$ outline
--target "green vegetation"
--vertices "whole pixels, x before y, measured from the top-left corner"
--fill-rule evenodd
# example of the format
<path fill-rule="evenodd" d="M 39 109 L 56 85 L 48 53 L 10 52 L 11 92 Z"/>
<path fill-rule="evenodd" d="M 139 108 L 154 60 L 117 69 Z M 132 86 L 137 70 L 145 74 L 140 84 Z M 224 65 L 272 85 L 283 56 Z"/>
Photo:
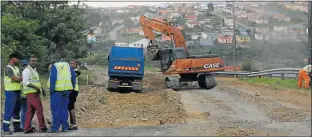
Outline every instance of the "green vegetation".
<path fill-rule="evenodd" d="M 282 89 L 287 89 L 299 91 L 308 91 L 311 89 L 303 89 L 305 88 L 299 89 L 297 87 L 297 80 L 295 79 L 287 79 L 281 80 L 281 78 L 270 78 L 265 77 L 261 78 L 243 78 L 239 79 L 240 81 L 250 83 L 257 84 L 261 84 L 269 86 L 273 88 Z"/>
<path fill-rule="evenodd" d="M 107 66 L 108 62 L 108 52 L 95 52 L 97 53 L 90 54 L 85 58 L 78 59 L 78 61 L 87 62 L 88 65 L 96 65 Z"/>

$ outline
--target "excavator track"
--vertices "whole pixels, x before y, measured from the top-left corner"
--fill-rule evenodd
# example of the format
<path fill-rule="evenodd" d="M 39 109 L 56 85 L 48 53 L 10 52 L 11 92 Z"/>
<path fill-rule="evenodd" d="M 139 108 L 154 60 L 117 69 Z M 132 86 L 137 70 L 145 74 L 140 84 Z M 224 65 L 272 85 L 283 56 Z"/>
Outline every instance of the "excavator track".
<path fill-rule="evenodd" d="M 177 91 L 183 88 L 188 87 L 189 87 L 190 83 L 195 81 L 197 80 L 192 81 L 186 81 L 178 77 L 166 77 L 165 80 L 165 87 L 168 88 L 172 89 L 176 91 Z M 198 84 L 199 88 L 204 89 L 210 89 L 214 88 L 217 84 L 215 77 L 211 74 L 202 74 L 198 76 L 197 79 Z"/>

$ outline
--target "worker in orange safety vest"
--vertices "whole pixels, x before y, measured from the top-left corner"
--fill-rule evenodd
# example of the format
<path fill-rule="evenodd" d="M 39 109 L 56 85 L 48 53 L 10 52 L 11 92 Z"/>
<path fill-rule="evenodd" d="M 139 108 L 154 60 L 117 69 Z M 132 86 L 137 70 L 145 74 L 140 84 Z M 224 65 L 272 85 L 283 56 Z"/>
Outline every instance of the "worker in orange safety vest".
<path fill-rule="evenodd" d="M 302 81 L 303 79 L 305 83 L 304 86 L 305 88 L 309 88 L 310 82 L 310 78 L 308 74 L 310 71 L 311 73 L 311 65 L 306 65 L 306 66 L 301 69 L 300 69 L 298 77 L 298 88 L 301 88 L 302 86 Z"/>

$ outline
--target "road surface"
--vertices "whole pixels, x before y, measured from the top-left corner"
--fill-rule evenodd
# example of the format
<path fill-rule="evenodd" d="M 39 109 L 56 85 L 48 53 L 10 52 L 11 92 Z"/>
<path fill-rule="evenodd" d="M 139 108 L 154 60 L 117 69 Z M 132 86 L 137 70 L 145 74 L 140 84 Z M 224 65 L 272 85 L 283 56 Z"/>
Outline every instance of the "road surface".
<path fill-rule="evenodd" d="M 124 26 L 125 25 L 121 25 L 117 27 L 110 31 L 109 34 L 111 40 L 116 40 L 117 35 L 117 31 L 123 28 Z"/>
<path fill-rule="evenodd" d="M 239 136 L 311 136 L 311 105 L 306 97 L 297 96 L 291 92 L 281 91 L 282 92 L 267 90 L 262 87 L 254 88 L 244 85 L 240 85 L 236 88 L 232 85 L 221 81 L 216 88 L 210 90 L 194 89 L 187 89 L 178 91 L 185 109 L 188 114 L 188 117 L 184 124 L 174 124 L 155 126 L 127 127 L 113 128 L 82 128 L 76 131 L 72 131 L 64 133 L 55 134 L 41 133 L 29 134 L 29 136 L 108 136 L 112 135 L 117 136 L 148 136 L 152 135 L 157 136 Z M 17 133 L 13 136 L 26 136 L 22 133 Z"/>

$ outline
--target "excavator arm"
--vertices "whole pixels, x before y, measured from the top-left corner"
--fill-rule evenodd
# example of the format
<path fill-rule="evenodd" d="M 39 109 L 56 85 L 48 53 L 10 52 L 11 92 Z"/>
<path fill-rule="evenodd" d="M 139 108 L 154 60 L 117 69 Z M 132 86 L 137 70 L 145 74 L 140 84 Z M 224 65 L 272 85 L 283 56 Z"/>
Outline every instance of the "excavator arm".
<path fill-rule="evenodd" d="M 170 23 L 163 21 L 157 20 L 141 15 L 140 19 L 140 23 L 142 27 L 144 32 L 144 36 L 150 40 L 150 41 L 155 42 L 155 35 L 153 31 L 153 30 L 159 32 L 168 36 L 171 37 L 172 42 L 173 40 L 174 47 L 183 47 L 186 52 L 187 53 L 188 53 L 188 49 L 186 47 L 186 43 L 182 33 L 176 26 Z"/>

